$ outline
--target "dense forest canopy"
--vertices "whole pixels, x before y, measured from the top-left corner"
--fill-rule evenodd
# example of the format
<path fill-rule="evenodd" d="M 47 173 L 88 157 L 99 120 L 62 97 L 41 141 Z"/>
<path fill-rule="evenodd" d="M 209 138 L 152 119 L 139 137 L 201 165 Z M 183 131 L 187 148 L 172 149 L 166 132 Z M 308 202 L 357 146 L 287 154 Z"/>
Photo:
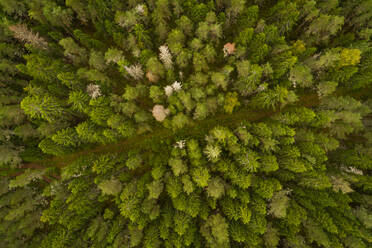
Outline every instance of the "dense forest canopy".
<path fill-rule="evenodd" d="M 9 248 L 117 248 L 132 247 L 269 248 L 274 247 L 297 248 L 369 248 L 372 244 L 372 0 L 44 0 L 0 0 L 0 247 Z"/>

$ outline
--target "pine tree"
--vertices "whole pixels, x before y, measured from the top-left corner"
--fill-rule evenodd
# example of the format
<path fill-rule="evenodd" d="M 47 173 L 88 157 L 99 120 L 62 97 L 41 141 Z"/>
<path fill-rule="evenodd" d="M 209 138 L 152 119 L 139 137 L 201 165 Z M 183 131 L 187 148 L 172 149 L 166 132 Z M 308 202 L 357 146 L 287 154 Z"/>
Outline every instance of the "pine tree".
<path fill-rule="evenodd" d="M 212 1 L 178 0 L 121 1 L 115 0 L 48 0 L 0 0 L 0 247 L 283 247 L 368 247 L 371 241 L 371 177 L 369 172 L 372 163 L 371 104 L 369 93 L 372 67 L 370 46 L 372 8 L 369 0 L 269 1 L 221 0 Z"/>
<path fill-rule="evenodd" d="M 54 121 L 55 120 L 63 114 L 63 110 L 61 106 L 60 106 L 55 98 L 51 96 L 42 96 L 44 97 L 36 96 L 29 96 L 25 98 L 24 98 L 21 103 L 21 107 L 25 112 L 28 115 L 32 118 L 42 118 L 50 122 Z"/>
<path fill-rule="evenodd" d="M 331 36 L 335 35 L 341 28 L 341 27 L 344 23 L 344 17 L 328 15 L 321 14 L 320 16 L 311 23 L 305 33 L 306 37 L 311 39 L 310 40 L 310 41 L 314 41 L 315 43 L 324 42 L 328 42 Z"/>
<path fill-rule="evenodd" d="M 297 85 L 301 87 L 311 87 L 313 79 L 310 68 L 307 67 L 302 65 L 298 65 L 294 67 L 293 67 L 290 72 L 290 76 L 289 78 L 292 83 L 295 88 Z"/>
<path fill-rule="evenodd" d="M 289 197 L 287 196 L 288 192 L 284 190 L 276 193 L 275 194 L 271 200 L 269 212 L 271 214 L 275 217 L 278 218 L 284 218 L 286 215 L 286 209 L 288 206 Z"/>
<path fill-rule="evenodd" d="M 228 226 L 225 220 L 221 215 L 217 214 L 218 215 L 211 215 L 201 227 L 201 232 L 207 241 L 208 248 L 209 247 L 213 247 L 217 246 L 222 247 L 228 247 L 229 243 L 228 234 Z"/>

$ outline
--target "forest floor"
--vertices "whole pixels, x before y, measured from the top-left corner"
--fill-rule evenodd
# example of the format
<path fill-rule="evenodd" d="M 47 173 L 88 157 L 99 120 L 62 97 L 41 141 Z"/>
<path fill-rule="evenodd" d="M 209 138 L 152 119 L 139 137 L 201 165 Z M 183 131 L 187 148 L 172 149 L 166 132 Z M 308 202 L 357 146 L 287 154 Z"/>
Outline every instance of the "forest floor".
<path fill-rule="evenodd" d="M 218 114 L 211 118 L 199 121 L 193 121 L 186 127 L 176 131 L 160 126 L 148 133 L 137 135 L 115 143 L 98 145 L 94 147 L 78 151 L 73 153 L 60 156 L 56 156 L 24 164 L 20 169 L 25 169 L 29 168 L 34 169 L 42 169 L 48 167 L 56 167 L 61 168 L 76 160 L 79 157 L 89 154 L 118 153 L 141 147 L 145 147 L 149 140 L 155 140 L 161 142 L 173 137 L 194 137 L 200 134 L 204 134 L 217 125 L 221 125 L 229 127 L 235 127 L 242 122 L 255 122 L 271 116 L 293 105 L 289 105 L 281 109 L 271 110 L 266 111 L 241 108 L 232 114 Z M 315 92 L 310 94 L 302 95 L 294 105 L 297 106 L 311 107 L 319 105 L 320 101 L 318 96 Z M 365 90 L 357 92 L 350 91 L 350 89 L 340 88 L 333 94 L 338 95 L 344 95 L 346 91 L 351 93 L 350 95 L 354 97 L 359 98 L 363 96 L 369 92 L 369 90 Z"/>

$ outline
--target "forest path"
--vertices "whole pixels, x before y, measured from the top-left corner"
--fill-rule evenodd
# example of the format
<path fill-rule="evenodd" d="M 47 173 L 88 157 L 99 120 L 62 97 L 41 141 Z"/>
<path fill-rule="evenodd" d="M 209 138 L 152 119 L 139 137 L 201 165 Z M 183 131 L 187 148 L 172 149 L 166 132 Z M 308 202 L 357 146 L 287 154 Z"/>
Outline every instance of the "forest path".
<path fill-rule="evenodd" d="M 114 143 L 95 146 L 95 147 L 60 156 L 56 156 L 38 161 L 24 164 L 21 168 L 25 169 L 29 168 L 40 169 L 47 167 L 57 167 L 61 168 L 74 161 L 80 157 L 91 153 L 100 154 L 111 152 L 118 153 L 130 150 L 135 148 L 146 147 L 147 139 L 165 140 L 172 137 L 193 137 L 200 133 L 204 133 L 206 132 L 215 126 L 220 125 L 231 127 L 235 126 L 239 123 L 245 121 L 254 122 L 271 116 L 279 112 L 292 106 L 302 107 L 311 107 L 319 105 L 320 101 L 316 93 L 302 95 L 295 104 L 288 105 L 281 109 L 271 110 L 266 111 L 249 109 L 241 109 L 231 114 L 220 114 L 216 115 L 212 118 L 208 118 L 200 121 L 193 121 L 186 127 L 176 131 L 161 126 L 155 129 L 151 133 L 142 134 Z M 369 88 L 358 92 L 354 92 L 346 88 L 339 88 L 333 95 L 349 95 L 358 98 L 369 94 L 370 90 Z"/>

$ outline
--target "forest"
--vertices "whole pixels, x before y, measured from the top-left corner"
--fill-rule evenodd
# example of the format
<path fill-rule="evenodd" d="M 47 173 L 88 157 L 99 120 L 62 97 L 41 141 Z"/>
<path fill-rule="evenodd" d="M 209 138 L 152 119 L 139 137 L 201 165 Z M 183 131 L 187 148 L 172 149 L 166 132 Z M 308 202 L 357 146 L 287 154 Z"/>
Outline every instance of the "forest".
<path fill-rule="evenodd" d="M 372 0 L 0 0 L 0 248 L 9 248 L 296 248 L 372 248 Z"/>

